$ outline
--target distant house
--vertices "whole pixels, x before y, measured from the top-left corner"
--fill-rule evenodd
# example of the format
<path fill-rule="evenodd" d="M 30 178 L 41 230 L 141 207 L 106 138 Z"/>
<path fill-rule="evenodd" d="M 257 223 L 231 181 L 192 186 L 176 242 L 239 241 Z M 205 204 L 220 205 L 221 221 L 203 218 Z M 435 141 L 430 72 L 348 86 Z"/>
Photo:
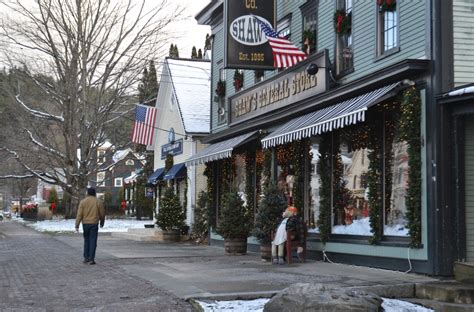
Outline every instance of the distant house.
<path fill-rule="evenodd" d="M 96 182 L 91 184 L 96 187 L 98 198 L 104 198 L 106 192 L 110 192 L 112 196 L 112 202 L 105 204 L 114 205 L 119 205 L 119 191 L 124 185 L 124 180 L 128 177 L 135 174 L 135 172 L 141 170 L 144 164 L 144 158 L 134 152 L 129 148 L 122 150 L 115 150 L 112 145 L 105 145 L 106 147 L 99 148 L 97 154 L 97 160 L 100 165 L 99 170 L 96 175 Z"/>
<path fill-rule="evenodd" d="M 209 60 L 193 59 L 180 59 L 166 58 L 164 62 L 156 104 L 158 111 L 154 141 L 154 172 L 149 178 L 149 184 L 158 185 L 158 181 L 165 181 L 174 187 L 186 212 L 186 223 L 191 226 L 194 222 L 194 213 L 193 208 L 196 202 L 198 193 L 205 189 L 206 179 L 203 175 L 204 165 L 186 167 L 185 161 L 194 155 L 205 147 L 201 141 L 203 137 L 209 134 L 210 113 L 209 109 L 210 93 L 210 79 L 211 65 Z M 173 167 L 169 170 L 165 171 L 165 162 L 168 154 L 173 156 Z M 160 202 L 158 197 L 157 205 L 159 210 Z M 160 187 L 158 187 L 157 193 L 160 194 Z"/>

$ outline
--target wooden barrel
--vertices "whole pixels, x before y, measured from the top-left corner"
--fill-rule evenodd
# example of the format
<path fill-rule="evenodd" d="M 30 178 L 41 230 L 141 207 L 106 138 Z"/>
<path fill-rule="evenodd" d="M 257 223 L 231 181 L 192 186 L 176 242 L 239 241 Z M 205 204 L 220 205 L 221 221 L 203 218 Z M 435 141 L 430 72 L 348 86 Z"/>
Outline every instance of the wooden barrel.
<path fill-rule="evenodd" d="M 162 232 L 163 236 L 163 241 L 166 242 L 176 242 L 180 241 L 180 231 L 178 230 L 167 230 L 169 231 L 164 231 Z"/>
<path fill-rule="evenodd" d="M 264 245 L 260 245 L 260 247 L 261 259 L 265 261 L 271 261 L 271 244 L 262 244 Z"/>
<path fill-rule="evenodd" d="M 225 253 L 228 255 L 245 255 L 247 250 L 247 238 L 236 238 L 230 239 L 232 238 L 225 238 L 224 241 Z"/>

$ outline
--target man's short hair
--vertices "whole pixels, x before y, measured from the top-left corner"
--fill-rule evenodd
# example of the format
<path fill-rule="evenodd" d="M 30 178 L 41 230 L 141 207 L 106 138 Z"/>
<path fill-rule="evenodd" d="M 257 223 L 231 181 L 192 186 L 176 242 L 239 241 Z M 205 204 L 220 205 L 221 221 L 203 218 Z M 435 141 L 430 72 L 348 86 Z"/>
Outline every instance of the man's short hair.
<path fill-rule="evenodd" d="M 87 189 L 87 195 L 92 196 L 96 196 L 96 192 L 95 188 L 90 187 L 90 188 Z"/>

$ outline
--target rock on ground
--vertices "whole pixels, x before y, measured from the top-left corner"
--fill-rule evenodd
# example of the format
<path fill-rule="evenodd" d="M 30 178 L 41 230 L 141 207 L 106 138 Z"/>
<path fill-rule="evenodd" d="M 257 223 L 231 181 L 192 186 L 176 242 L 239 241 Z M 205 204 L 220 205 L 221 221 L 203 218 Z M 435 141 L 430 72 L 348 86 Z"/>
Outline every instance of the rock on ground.
<path fill-rule="evenodd" d="M 284 312 L 317 311 L 323 311 L 327 312 L 338 311 L 372 311 L 376 312 L 381 310 L 382 299 L 377 295 L 368 292 L 352 289 L 328 288 L 321 284 L 300 284 L 292 285 L 271 299 L 264 307 L 264 312 L 280 311 Z"/>

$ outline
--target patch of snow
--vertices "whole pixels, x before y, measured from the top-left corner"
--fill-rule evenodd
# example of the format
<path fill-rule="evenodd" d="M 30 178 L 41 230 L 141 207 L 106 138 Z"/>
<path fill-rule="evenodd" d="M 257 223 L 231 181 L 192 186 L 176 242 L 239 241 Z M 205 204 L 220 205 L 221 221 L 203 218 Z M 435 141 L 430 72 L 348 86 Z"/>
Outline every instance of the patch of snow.
<path fill-rule="evenodd" d="M 457 96 L 469 93 L 474 93 L 474 86 L 469 86 L 471 87 L 468 87 L 452 91 L 448 93 L 448 96 Z"/>
<path fill-rule="evenodd" d="M 40 232 L 74 233 L 75 231 L 75 219 L 58 219 L 48 220 L 33 222 L 26 222 L 19 218 L 14 220 L 24 223 L 28 226 Z M 106 219 L 103 228 L 99 228 L 99 232 L 105 233 L 118 232 L 127 232 L 129 228 L 137 228 L 144 229 L 144 224 L 150 224 L 154 222 L 151 220 L 142 221 L 123 219 Z M 79 232 L 83 233 L 82 232 L 82 224 L 79 228 Z"/>
<path fill-rule="evenodd" d="M 215 311 L 224 312 L 224 311 L 231 312 L 263 311 L 264 305 L 271 299 L 258 299 L 254 300 L 244 300 L 224 301 L 204 302 L 200 301 L 196 301 L 203 309 L 206 312 L 217 312 Z M 432 312 L 435 311 L 412 303 L 400 300 L 394 299 L 383 298 L 382 307 L 386 312 Z"/>
<path fill-rule="evenodd" d="M 130 151 L 131 153 L 131 149 L 129 148 L 128 148 L 124 150 L 118 150 L 117 153 L 116 151 L 112 157 L 113 162 L 116 163 L 120 161 L 129 154 Z"/>
<path fill-rule="evenodd" d="M 409 233 L 408 229 L 405 225 L 401 224 L 394 224 L 396 225 L 389 226 L 385 226 L 384 229 L 384 233 L 385 235 L 394 236 L 405 236 L 405 237 L 409 236 Z"/>
<path fill-rule="evenodd" d="M 394 299 L 383 298 L 382 307 L 386 312 L 433 312 L 434 310 L 426 308 L 422 306 L 410 303 L 405 301 Z"/>
<path fill-rule="evenodd" d="M 264 306 L 270 299 L 264 298 L 266 299 L 246 300 L 222 301 L 215 301 L 210 303 L 206 302 L 196 301 L 202 307 L 205 312 L 224 311 L 240 312 L 253 311 L 263 311 Z"/>

